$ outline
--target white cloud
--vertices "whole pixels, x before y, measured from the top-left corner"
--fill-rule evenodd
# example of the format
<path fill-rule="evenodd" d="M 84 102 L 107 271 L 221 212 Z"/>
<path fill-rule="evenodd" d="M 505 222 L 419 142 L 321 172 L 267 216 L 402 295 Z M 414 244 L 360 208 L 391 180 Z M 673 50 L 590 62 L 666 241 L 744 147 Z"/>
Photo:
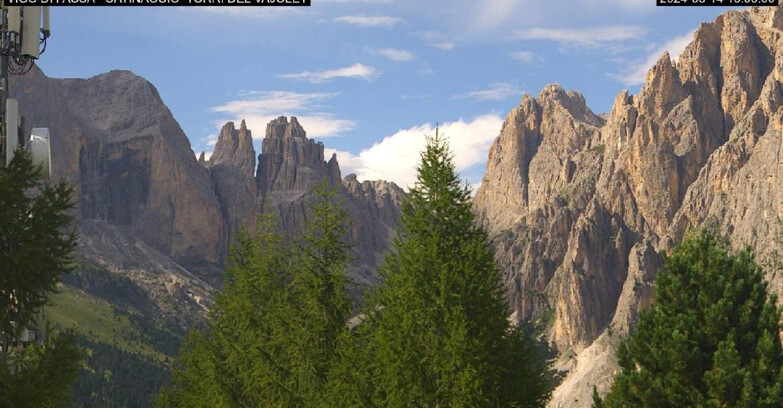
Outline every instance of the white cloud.
<path fill-rule="evenodd" d="M 423 31 L 421 32 L 414 33 L 415 36 L 420 38 L 424 43 L 431 47 L 437 48 L 445 51 L 449 51 L 455 48 L 456 44 L 455 39 L 445 34 L 439 32 L 433 31 Z"/>
<path fill-rule="evenodd" d="M 313 83 L 321 83 L 336 78 L 358 78 L 368 80 L 372 80 L 380 74 L 373 67 L 367 66 L 360 63 L 356 63 L 350 66 L 333 70 L 317 71 L 306 71 L 298 73 L 280 74 L 276 76 L 288 79 L 304 80 Z"/>
<path fill-rule="evenodd" d="M 466 93 L 453 96 L 452 99 L 471 99 L 477 101 L 500 101 L 508 99 L 512 97 L 519 97 L 524 92 L 512 84 L 504 83 L 495 83 L 490 85 L 487 89 L 472 91 Z"/>
<path fill-rule="evenodd" d="M 238 112 L 256 112 L 263 111 L 270 112 L 275 111 L 286 112 L 299 111 L 305 109 L 312 109 L 320 106 L 319 104 L 338 95 L 337 93 L 302 93 L 283 91 L 245 91 L 240 93 L 245 99 L 236 100 L 227 102 L 222 105 L 210 108 L 210 111 L 215 112 L 233 113 Z"/>
<path fill-rule="evenodd" d="M 333 21 L 355 25 L 361 27 L 390 27 L 402 22 L 400 18 L 390 16 L 376 15 L 378 16 L 356 15 L 351 15 L 347 16 L 336 17 Z"/>
<path fill-rule="evenodd" d="M 430 44 L 431 46 L 442 50 L 447 51 L 451 50 L 456 47 L 456 43 L 449 41 L 442 41 L 444 42 L 439 42 Z"/>
<path fill-rule="evenodd" d="M 512 17 L 518 15 L 515 11 L 519 5 L 525 4 L 525 0 L 492 0 L 494 1 L 479 2 L 475 3 L 478 7 L 476 16 L 473 24 L 475 29 L 482 31 L 494 28 L 502 24 Z"/>
<path fill-rule="evenodd" d="M 402 49 L 386 48 L 382 48 L 384 49 L 372 50 L 371 49 L 371 53 L 383 56 L 391 60 L 395 61 L 406 62 L 410 61 L 414 59 L 414 54 L 407 50 Z"/>
<path fill-rule="evenodd" d="M 432 124 L 429 123 L 398 131 L 355 155 L 348 152 L 325 149 L 328 155 L 336 152 L 343 174 L 355 173 L 360 180 L 382 179 L 392 181 L 403 187 L 412 185 L 416 177 L 416 166 L 420 158 L 419 154 L 425 145 L 425 135 L 434 136 L 435 130 Z M 498 114 L 487 114 L 467 122 L 461 119 L 453 122 L 444 123 L 439 126 L 440 134 L 448 139 L 450 148 L 454 155 L 454 163 L 457 170 L 461 172 L 477 165 L 484 165 L 491 144 L 500 132 L 503 120 Z"/>
<path fill-rule="evenodd" d="M 599 26 L 593 27 L 561 29 L 541 28 L 533 28 L 526 30 L 518 31 L 513 35 L 515 39 L 532 40 L 545 40 L 556 41 L 563 45 L 590 48 L 595 48 L 612 45 L 625 41 L 640 39 L 648 33 L 646 28 L 638 26 Z"/>
<path fill-rule="evenodd" d="M 632 65 L 626 74 L 620 75 L 612 75 L 626 86 L 642 85 L 645 81 L 648 70 L 658 61 L 664 52 L 668 52 L 671 58 L 676 61 L 693 38 L 694 30 L 684 35 L 673 38 L 656 48 L 643 60 L 637 62 Z"/>
<path fill-rule="evenodd" d="M 528 51 L 513 51 L 508 53 L 509 57 L 514 60 L 529 65 L 541 60 L 541 57 L 532 52 Z"/>
<path fill-rule="evenodd" d="M 338 95 L 334 93 L 300 93 L 284 91 L 252 91 L 240 93 L 241 99 L 233 100 L 210 109 L 211 112 L 221 113 L 228 116 L 214 123 L 218 129 L 227 121 L 232 121 L 238 122 L 244 119 L 249 129 L 256 132 L 257 136 L 263 135 L 267 123 L 277 117 L 293 115 L 297 117 L 300 123 L 305 129 L 309 137 L 323 137 L 336 136 L 356 128 L 357 121 L 337 118 L 333 114 L 323 112 L 327 100 Z M 215 138 L 209 140 L 208 145 L 214 145 Z"/>

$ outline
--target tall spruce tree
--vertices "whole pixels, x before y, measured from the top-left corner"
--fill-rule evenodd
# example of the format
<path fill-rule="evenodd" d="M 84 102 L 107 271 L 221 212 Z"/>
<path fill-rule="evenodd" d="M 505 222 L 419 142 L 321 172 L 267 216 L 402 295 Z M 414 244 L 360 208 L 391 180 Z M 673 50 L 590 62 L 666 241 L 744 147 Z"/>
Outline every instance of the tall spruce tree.
<path fill-rule="evenodd" d="M 334 201 L 334 194 L 323 186 L 316 189 L 314 201 L 310 208 L 308 229 L 299 240 L 293 241 L 280 234 L 274 215 L 263 215 L 253 238 L 243 231 L 233 249 L 230 264 L 224 275 L 224 288 L 217 297 L 205 332 L 193 331 L 189 336 L 172 377 L 172 385 L 163 391 L 156 401 L 158 407 L 322 407 L 321 395 L 334 354 L 337 338 L 345 331 L 350 305 L 346 291 L 346 268 L 349 261 L 349 249 L 344 240 L 347 229 L 345 212 Z"/>
<path fill-rule="evenodd" d="M 40 182 L 41 168 L 34 165 L 29 152 L 19 148 L 7 168 L 0 169 L 0 348 L 0 408 L 62 407 L 67 405 L 71 385 L 75 381 L 81 357 L 72 334 L 48 330 L 37 317 L 59 281 L 61 274 L 69 272 L 76 239 L 72 227 L 72 188 L 64 181 L 52 184 Z M 38 328 L 40 333 L 49 332 L 45 342 L 35 342 L 22 347 L 21 330 L 30 328 Z"/>
<path fill-rule="evenodd" d="M 637 331 L 619 347 L 618 354 L 621 371 L 616 377 L 613 386 L 603 400 L 594 394 L 595 407 L 744 407 L 749 408 L 780 407 L 783 402 L 783 356 L 779 334 L 781 311 L 776 306 L 776 296 L 767 294 L 768 285 L 748 248 L 731 255 L 721 241 L 704 229 L 690 235 L 674 250 L 657 278 L 653 306 L 641 314 Z"/>
<path fill-rule="evenodd" d="M 533 353 L 533 340 L 516 328 L 510 327 L 507 308 L 499 274 L 486 231 L 476 223 L 472 209 L 470 190 L 458 179 L 446 141 L 437 135 L 429 139 L 417 170 L 417 180 L 402 208 L 401 225 L 381 271 L 384 281 L 352 335 L 343 339 L 342 363 L 333 371 L 329 388 L 332 405 L 364 407 L 541 407 L 547 402 L 551 384 L 547 363 Z"/>

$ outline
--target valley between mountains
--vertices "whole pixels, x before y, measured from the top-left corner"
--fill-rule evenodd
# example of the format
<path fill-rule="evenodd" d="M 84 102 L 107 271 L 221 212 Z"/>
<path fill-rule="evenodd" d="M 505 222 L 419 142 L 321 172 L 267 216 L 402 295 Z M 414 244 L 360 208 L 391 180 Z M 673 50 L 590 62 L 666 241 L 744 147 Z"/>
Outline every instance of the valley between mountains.
<path fill-rule="evenodd" d="M 619 93 L 609 114 L 593 113 L 580 93 L 549 84 L 537 96 L 525 95 L 509 112 L 490 151 L 484 178 L 474 197 L 474 210 L 490 232 L 514 319 L 540 323 L 560 354 L 555 366 L 566 373 L 549 406 L 553 407 L 589 407 L 593 386 L 605 390 L 617 368 L 613 349 L 634 328 L 639 310 L 649 304 L 657 270 L 662 266 L 664 256 L 691 227 L 708 226 L 719 229 L 737 249 L 751 244 L 775 293 L 783 288 L 783 116 L 783 7 L 767 7 L 725 12 L 714 21 L 700 25 L 678 61 L 664 53 L 649 73 L 639 94 Z M 91 341 L 113 344 L 163 364 L 176 353 L 162 344 L 175 344 L 182 330 L 198 323 L 220 283 L 220 272 L 238 230 L 263 212 L 278 213 L 285 232 L 294 234 L 307 224 L 305 209 L 313 188 L 324 180 L 337 191 L 349 214 L 355 258 L 351 266 L 352 293 L 357 300 L 365 288 L 378 283 L 377 269 L 394 234 L 405 191 L 391 182 L 362 180 L 340 173 L 339 156 L 324 157 L 324 145 L 311 139 L 295 117 L 279 117 L 262 129 L 248 129 L 244 122 L 224 124 L 210 160 L 195 156 L 188 139 L 152 84 L 128 71 L 114 71 L 87 79 L 52 79 L 36 68 L 10 83 L 29 126 L 52 128 L 53 174 L 68 178 L 76 187 L 80 269 L 67 279 L 52 312 L 67 326 L 66 317 L 91 304 L 116 315 L 117 333 L 137 333 L 119 337 L 96 330 L 82 333 Z M 253 148 L 253 132 L 263 140 L 261 153 Z"/>

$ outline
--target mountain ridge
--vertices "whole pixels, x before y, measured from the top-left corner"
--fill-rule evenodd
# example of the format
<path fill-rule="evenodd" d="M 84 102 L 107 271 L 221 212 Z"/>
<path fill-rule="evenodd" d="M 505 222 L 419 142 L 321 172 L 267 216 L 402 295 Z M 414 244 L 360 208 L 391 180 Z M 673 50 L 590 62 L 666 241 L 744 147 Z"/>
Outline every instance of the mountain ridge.
<path fill-rule="evenodd" d="M 351 266 L 359 294 L 362 287 L 377 281 L 376 269 L 393 231 L 404 192 L 392 183 L 362 183 L 358 187 L 354 178 L 342 179 L 335 155 L 325 162 L 322 143 L 311 140 L 295 118 L 280 117 L 268 124 L 262 151 L 256 158 L 251 131 L 242 120 L 238 128 L 232 121 L 222 127 L 213 155 L 208 160 L 195 158 L 188 139 L 152 84 L 129 71 L 113 71 L 87 79 L 51 79 L 35 67 L 27 75 L 12 78 L 10 89 L 19 102 L 28 127 L 50 127 L 54 178 L 67 177 L 75 185 L 77 226 L 80 235 L 78 252 L 83 260 L 128 277 L 145 290 L 161 309 L 186 327 L 208 307 L 230 246 L 244 224 L 251 229 L 257 215 L 265 210 L 278 212 L 284 230 L 291 235 L 303 230 L 311 190 L 325 178 L 345 204 L 354 225 L 348 238 L 360 254 Z"/>
<path fill-rule="evenodd" d="M 550 407 L 590 407 L 593 386 L 605 391 L 616 368 L 613 349 L 621 337 L 633 330 L 639 310 L 650 302 L 656 271 L 662 266 L 662 255 L 678 243 L 689 228 L 708 226 L 719 229 L 735 247 L 753 245 L 760 259 L 771 259 L 783 242 L 783 175 L 780 157 L 783 134 L 783 12 L 780 7 L 753 8 L 743 11 L 729 11 L 696 29 L 693 40 L 675 63 L 666 52 L 649 71 L 639 94 L 619 93 L 606 119 L 594 116 L 578 93 L 564 91 L 560 86 L 547 86 L 536 99 L 527 95 L 508 115 L 500 134 L 490 150 L 487 169 L 475 200 L 476 211 L 492 234 L 511 308 L 522 319 L 540 320 L 548 325 L 548 337 L 561 351 L 558 367 L 569 372 L 554 394 Z M 783 287 L 779 262 L 766 262 L 772 291 Z"/>

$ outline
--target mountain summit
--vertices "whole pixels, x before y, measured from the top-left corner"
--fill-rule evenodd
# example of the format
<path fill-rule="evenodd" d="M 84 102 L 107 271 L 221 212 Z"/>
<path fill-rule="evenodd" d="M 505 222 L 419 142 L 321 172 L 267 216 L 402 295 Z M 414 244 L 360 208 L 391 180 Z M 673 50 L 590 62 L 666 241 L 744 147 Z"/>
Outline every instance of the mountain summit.
<path fill-rule="evenodd" d="M 129 277 L 144 289 L 164 313 L 187 320 L 195 317 L 208 303 L 231 244 L 243 225 L 251 225 L 259 213 L 269 210 L 280 214 L 283 228 L 292 234 L 304 228 L 305 212 L 312 188 L 325 179 L 334 188 L 350 214 L 352 227 L 349 238 L 356 248 L 356 259 L 352 266 L 354 280 L 362 286 L 377 281 L 375 270 L 397 224 L 400 202 L 405 193 L 394 184 L 383 182 L 358 182 L 353 176 L 342 180 L 336 156 L 325 162 L 323 144 L 309 139 L 295 117 L 275 119 L 268 124 L 257 164 L 251 129 L 242 121 L 238 127 L 231 121 L 222 127 L 212 157 L 196 159 L 188 139 L 151 83 L 128 71 L 114 71 L 87 79 L 51 79 L 36 68 L 26 75 L 13 78 L 11 87 L 29 126 L 51 128 L 54 177 L 66 177 L 76 186 L 81 259 Z"/>
<path fill-rule="evenodd" d="M 605 120 L 589 111 L 581 95 L 550 84 L 535 98 L 526 95 L 510 113 L 490 151 L 486 174 L 476 195 L 475 208 L 493 235 L 496 253 L 510 297 L 509 302 L 519 319 L 535 319 L 547 324 L 549 335 L 560 351 L 559 368 L 570 371 L 549 405 L 553 407 L 590 407 L 593 384 L 605 390 L 615 369 L 613 346 L 635 325 L 638 310 L 650 302 L 655 275 L 663 260 L 660 256 L 681 240 L 686 229 L 706 225 L 720 228 L 735 246 L 754 245 L 775 291 L 783 286 L 778 252 L 783 240 L 783 11 L 780 7 L 755 8 L 726 12 L 711 23 L 701 25 L 677 62 L 665 53 L 651 69 L 638 96 L 621 91 Z"/>

